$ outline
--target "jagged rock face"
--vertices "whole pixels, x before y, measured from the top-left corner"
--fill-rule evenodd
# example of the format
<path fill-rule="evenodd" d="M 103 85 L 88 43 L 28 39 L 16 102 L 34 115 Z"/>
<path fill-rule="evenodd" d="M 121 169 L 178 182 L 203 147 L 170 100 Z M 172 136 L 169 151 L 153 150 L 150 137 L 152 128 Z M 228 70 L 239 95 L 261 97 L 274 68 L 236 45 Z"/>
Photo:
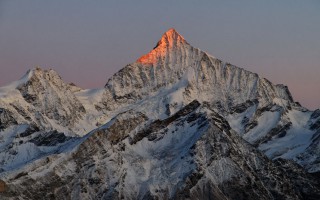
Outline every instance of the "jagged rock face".
<path fill-rule="evenodd" d="M 104 93 L 104 89 L 93 91 L 81 89 L 73 84 L 66 84 L 54 70 L 45 70 L 38 68 L 30 70 L 19 80 L 14 82 L 7 86 L 0 88 L 0 92 L 1 124 L 4 128 L 14 124 L 29 124 L 37 127 L 41 130 L 47 131 L 56 130 L 64 133 L 68 135 L 78 135 L 82 136 L 98 126 L 98 124 L 105 123 L 110 117 L 106 115 L 106 107 L 104 103 L 101 99 Z M 93 107 L 100 105 L 101 109 L 98 110 Z"/>
<path fill-rule="evenodd" d="M 286 86 L 280 85 L 274 85 L 267 80 L 260 77 L 256 74 L 223 62 L 188 44 L 182 36 L 177 33 L 173 28 L 166 32 L 153 50 L 140 58 L 134 63 L 127 66 L 115 74 L 107 83 L 106 87 L 112 95 L 115 102 L 122 104 L 129 104 L 152 94 L 159 93 L 159 91 L 178 89 L 169 93 L 178 93 L 182 101 L 188 103 L 195 99 L 202 101 L 220 102 L 223 107 L 228 110 L 231 106 L 251 100 L 258 99 L 262 105 L 268 104 L 278 100 L 282 100 L 281 104 L 285 104 L 292 101 L 292 97 Z"/>
<path fill-rule="evenodd" d="M 25 164 L 32 160 L 54 152 L 72 136 L 81 135 L 78 126 L 86 114 L 84 107 L 75 95 L 74 92 L 78 91 L 75 86 L 69 85 L 63 82 L 58 74 L 52 70 L 43 70 L 39 68 L 29 70 L 23 78 L 9 85 L 0 89 L 0 171 L 7 171 Z M 86 133 L 93 129 L 90 125 L 85 129 L 81 129 Z M 87 126 L 84 122 L 83 126 Z"/>
<path fill-rule="evenodd" d="M 21 93 L 26 102 L 30 103 L 32 105 L 42 114 L 43 114 L 50 119 L 52 119 L 62 126 L 66 127 L 74 124 L 75 121 L 82 117 L 85 112 L 84 107 L 74 95 L 72 91 L 70 90 L 68 85 L 63 82 L 60 77 L 54 70 L 44 71 L 38 68 L 33 71 L 28 73 L 33 73 L 26 83 L 21 85 L 17 88 Z"/>
<path fill-rule="evenodd" d="M 11 112 L 3 108 L 0 108 L 0 130 L 3 130 L 11 125 L 17 124 L 17 122 L 13 117 Z"/>
<path fill-rule="evenodd" d="M 75 95 L 73 91 L 75 91 L 75 86 L 68 85 L 62 81 L 60 77 L 55 71 L 51 70 L 46 71 L 36 67 L 35 69 L 29 70 L 23 78 L 6 87 L 0 89 L 1 98 L 0 101 L 0 107 L 6 110 L 6 113 L 10 113 L 10 116 L 16 120 L 18 124 L 32 124 L 37 126 L 43 130 L 56 129 L 73 134 L 73 130 L 78 122 L 82 119 L 86 112 L 84 107 Z"/>
<path fill-rule="evenodd" d="M 106 125 L 90 134 L 87 139 L 71 152 L 62 155 L 50 156 L 11 174 L 4 180 L 8 182 L 8 191 L 3 194 L 6 199 L 16 196 L 26 199 L 44 198 L 49 199 L 87 199 L 93 197 L 97 199 L 251 199 L 287 199 L 320 198 L 319 188 L 315 180 L 303 172 L 301 168 L 284 161 L 274 163 L 267 158 L 236 134 L 220 115 L 207 109 L 197 102 L 193 102 L 174 115 L 161 121 L 155 121 L 146 124 L 146 118 L 140 114 L 131 117 L 130 112 L 121 114 Z M 120 131 L 127 130 L 126 125 L 132 124 L 131 131 L 116 143 L 109 135 L 115 133 L 113 126 L 118 126 Z"/>

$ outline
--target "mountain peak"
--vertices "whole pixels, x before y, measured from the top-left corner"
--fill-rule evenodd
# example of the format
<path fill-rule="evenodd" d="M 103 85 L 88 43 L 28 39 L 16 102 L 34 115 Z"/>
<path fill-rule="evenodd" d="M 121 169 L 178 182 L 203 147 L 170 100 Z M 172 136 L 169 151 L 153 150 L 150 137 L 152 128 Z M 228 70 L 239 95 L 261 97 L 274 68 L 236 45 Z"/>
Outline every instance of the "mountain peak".
<path fill-rule="evenodd" d="M 173 28 L 168 29 L 165 33 L 166 34 L 177 34 L 181 35 Z"/>
<path fill-rule="evenodd" d="M 175 43 L 186 43 L 186 40 L 173 28 L 171 28 L 163 34 L 156 47 L 160 46 L 161 45 L 167 45 L 171 46 Z"/>
<path fill-rule="evenodd" d="M 27 73 L 20 79 L 23 79 L 25 82 L 30 81 L 35 77 L 37 77 L 39 79 L 53 79 L 53 77 L 60 79 L 61 79 L 60 75 L 57 72 L 50 68 L 51 69 L 44 69 L 39 66 L 37 66 L 33 68 L 28 70 Z"/>
<path fill-rule="evenodd" d="M 179 34 L 174 28 L 171 28 L 163 34 L 161 38 L 157 43 L 153 50 L 148 53 L 149 54 L 144 55 L 137 60 L 138 63 L 147 64 L 155 64 L 158 60 L 159 58 L 163 57 L 168 54 L 168 52 L 178 49 L 188 44 L 184 38 L 184 37 Z"/>

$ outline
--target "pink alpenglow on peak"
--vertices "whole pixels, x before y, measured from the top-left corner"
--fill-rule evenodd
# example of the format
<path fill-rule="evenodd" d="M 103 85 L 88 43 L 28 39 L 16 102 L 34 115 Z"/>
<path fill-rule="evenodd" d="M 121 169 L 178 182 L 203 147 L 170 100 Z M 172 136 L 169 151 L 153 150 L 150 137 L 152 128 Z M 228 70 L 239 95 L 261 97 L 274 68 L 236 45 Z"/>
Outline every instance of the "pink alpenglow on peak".
<path fill-rule="evenodd" d="M 163 34 L 163 35 L 160 40 L 157 44 L 156 48 L 154 49 L 163 48 L 170 48 L 179 47 L 179 45 L 187 43 L 186 42 L 186 40 L 174 29 L 172 28 Z"/>
<path fill-rule="evenodd" d="M 165 57 L 165 56 L 169 54 L 169 52 L 182 47 L 186 45 L 189 45 L 183 37 L 173 28 L 171 28 L 166 32 L 164 33 L 154 49 L 149 52 L 149 53 L 142 56 L 137 60 L 138 63 L 145 64 L 153 64 L 157 63 L 158 60 Z"/>

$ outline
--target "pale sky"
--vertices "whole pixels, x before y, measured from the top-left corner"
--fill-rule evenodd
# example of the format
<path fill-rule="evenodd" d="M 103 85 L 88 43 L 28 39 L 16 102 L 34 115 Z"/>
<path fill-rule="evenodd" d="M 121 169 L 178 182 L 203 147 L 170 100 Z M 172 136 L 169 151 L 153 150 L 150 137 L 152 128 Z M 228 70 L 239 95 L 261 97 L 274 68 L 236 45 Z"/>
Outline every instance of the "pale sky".
<path fill-rule="evenodd" d="M 0 87 L 20 78 L 29 69 L 39 65 L 43 68 L 52 68 L 58 72 L 66 82 L 73 82 L 83 88 L 96 88 L 103 87 L 109 77 L 114 73 L 152 49 L 165 31 L 173 26 L 192 46 L 199 48 L 220 59 L 261 75 L 276 84 L 281 83 L 287 85 L 292 93 L 295 100 L 310 109 L 320 108 L 320 0 L 240 0 L 228 1 L 222 0 L 210 1 L 182 0 L 169 1 L 141 0 L 137 1 L 127 0 L 56 0 L 52 1 L 36 0 L 0 0 Z"/>

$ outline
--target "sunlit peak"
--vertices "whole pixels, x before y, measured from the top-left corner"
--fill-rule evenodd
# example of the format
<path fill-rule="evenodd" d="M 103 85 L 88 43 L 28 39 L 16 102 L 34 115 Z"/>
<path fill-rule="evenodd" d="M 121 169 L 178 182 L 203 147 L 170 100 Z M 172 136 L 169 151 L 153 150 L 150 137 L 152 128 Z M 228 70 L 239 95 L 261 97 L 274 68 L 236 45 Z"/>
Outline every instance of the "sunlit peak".
<path fill-rule="evenodd" d="M 137 62 L 144 64 L 152 64 L 156 63 L 158 59 L 167 55 L 169 51 L 172 51 L 173 49 L 177 49 L 184 45 L 188 43 L 186 41 L 174 28 L 170 28 L 167 32 L 164 33 L 154 49 L 148 53 L 149 54 L 144 55 L 137 60 Z"/>

